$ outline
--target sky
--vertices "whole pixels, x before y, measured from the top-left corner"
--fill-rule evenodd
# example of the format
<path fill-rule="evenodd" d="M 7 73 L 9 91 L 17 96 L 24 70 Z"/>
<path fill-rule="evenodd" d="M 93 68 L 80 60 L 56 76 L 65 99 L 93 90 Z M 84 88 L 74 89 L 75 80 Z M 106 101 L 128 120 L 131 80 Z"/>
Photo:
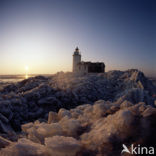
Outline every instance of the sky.
<path fill-rule="evenodd" d="M 59 71 L 72 71 L 72 55 L 77 45 L 81 52 L 83 61 L 104 62 L 106 66 L 106 71 L 113 70 L 126 70 L 132 68 L 136 68 L 142 71 L 149 76 L 156 76 L 156 0 L 0 0 L 0 74 L 25 74 L 26 72 L 30 74 L 52 74 Z"/>

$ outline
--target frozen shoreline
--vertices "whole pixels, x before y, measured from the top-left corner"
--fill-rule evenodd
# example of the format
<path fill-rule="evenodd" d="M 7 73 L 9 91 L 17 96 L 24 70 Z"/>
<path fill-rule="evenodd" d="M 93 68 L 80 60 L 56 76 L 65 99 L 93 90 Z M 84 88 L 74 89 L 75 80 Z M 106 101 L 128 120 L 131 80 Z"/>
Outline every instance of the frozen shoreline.
<path fill-rule="evenodd" d="M 48 148 L 49 153 L 54 152 L 54 148 L 48 144 L 54 141 L 57 146 L 57 139 L 63 142 L 69 143 L 69 149 L 74 146 L 76 149 L 71 154 L 81 153 L 82 155 L 88 152 L 91 156 L 97 154 L 103 154 L 105 149 L 104 145 L 107 145 L 110 151 L 115 154 L 114 152 L 120 152 L 113 149 L 116 142 L 125 142 L 133 133 L 136 137 L 143 128 L 151 138 L 150 134 L 156 127 L 152 127 L 150 126 L 156 118 L 155 100 L 152 95 L 156 93 L 156 88 L 149 79 L 145 77 L 143 73 L 137 70 L 132 69 L 123 72 L 119 71 L 112 71 L 102 74 L 91 74 L 78 76 L 71 73 L 59 73 L 49 77 L 39 76 L 30 78 L 16 83 L 10 84 L 0 91 L 0 117 L 1 135 L 13 141 L 17 141 L 19 137 L 28 138 L 15 143 L 9 143 L 11 146 L 6 145 L 1 154 L 3 156 L 4 153 L 9 155 L 8 150 L 18 152 L 22 149 L 18 149 L 17 146 L 21 146 L 25 149 L 34 148 L 35 155 L 39 156 L 38 151 L 40 147 L 42 155 L 49 155 L 44 150 Z M 143 137 L 142 143 L 148 143 L 147 138 Z M 130 139 L 130 142 L 136 142 L 139 140 L 139 136 L 136 140 Z M 92 142 L 96 142 L 97 146 L 93 147 Z M 65 136 L 60 138 L 54 137 L 57 135 Z M 21 125 L 26 124 L 22 128 L 23 132 L 21 133 Z M 57 149 L 66 147 L 62 145 L 61 147 L 56 147 Z M 131 131 L 136 128 L 135 132 Z M 67 150 L 68 155 L 71 153 Z M 112 142 L 108 139 L 112 138 Z M 87 145 L 84 141 L 88 141 Z M 150 127 L 143 127 L 147 125 Z M 142 123 L 143 120 L 146 124 Z M 100 143 L 104 140 L 103 144 Z M 85 143 L 85 148 L 83 147 Z"/>

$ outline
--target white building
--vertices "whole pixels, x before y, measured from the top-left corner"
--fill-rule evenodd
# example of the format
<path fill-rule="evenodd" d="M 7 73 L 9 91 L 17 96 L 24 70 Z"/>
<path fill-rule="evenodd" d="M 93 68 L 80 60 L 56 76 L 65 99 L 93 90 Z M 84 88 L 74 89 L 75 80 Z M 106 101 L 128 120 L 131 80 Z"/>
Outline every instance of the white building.
<path fill-rule="evenodd" d="M 104 73 L 105 71 L 105 64 L 102 62 L 94 62 L 96 63 L 89 62 L 85 62 L 81 61 L 81 54 L 78 47 L 77 47 L 74 52 L 73 57 L 73 72 L 76 73 L 80 73 L 84 74 L 89 73 Z"/>

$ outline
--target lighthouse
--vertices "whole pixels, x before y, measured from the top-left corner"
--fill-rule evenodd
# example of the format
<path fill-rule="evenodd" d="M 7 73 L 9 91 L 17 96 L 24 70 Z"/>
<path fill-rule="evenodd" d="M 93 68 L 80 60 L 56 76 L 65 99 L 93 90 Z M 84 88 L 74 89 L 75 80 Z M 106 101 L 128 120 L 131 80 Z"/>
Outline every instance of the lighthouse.
<path fill-rule="evenodd" d="M 105 66 L 104 62 L 94 62 L 86 61 L 88 62 L 82 61 L 81 60 L 81 55 L 78 47 L 77 46 L 73 54 L 73 73 L 80 74 L 96 73 L 104 73 L 105 71 Z"/>
<path fill-rule="evenodd" d="M 78 70 L 78 65 L 81 61 L 81 55 L 78 47 L 76 47 L 76 48 L 73 55 L 73 72 L 77 72 Z"/>

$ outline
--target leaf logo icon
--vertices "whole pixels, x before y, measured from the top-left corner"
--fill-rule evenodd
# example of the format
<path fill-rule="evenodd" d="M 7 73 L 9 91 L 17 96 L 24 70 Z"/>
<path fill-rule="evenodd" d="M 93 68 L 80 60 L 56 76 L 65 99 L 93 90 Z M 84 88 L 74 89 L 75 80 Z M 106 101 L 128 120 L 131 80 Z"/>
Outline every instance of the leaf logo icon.
<path fill-rule="evenodd" d="M 125 152 L 130 153 L 130 152 L 126 145 L 124 144 L 122 144 L 123 148 L 122 152 L 121 153 Z"/>

